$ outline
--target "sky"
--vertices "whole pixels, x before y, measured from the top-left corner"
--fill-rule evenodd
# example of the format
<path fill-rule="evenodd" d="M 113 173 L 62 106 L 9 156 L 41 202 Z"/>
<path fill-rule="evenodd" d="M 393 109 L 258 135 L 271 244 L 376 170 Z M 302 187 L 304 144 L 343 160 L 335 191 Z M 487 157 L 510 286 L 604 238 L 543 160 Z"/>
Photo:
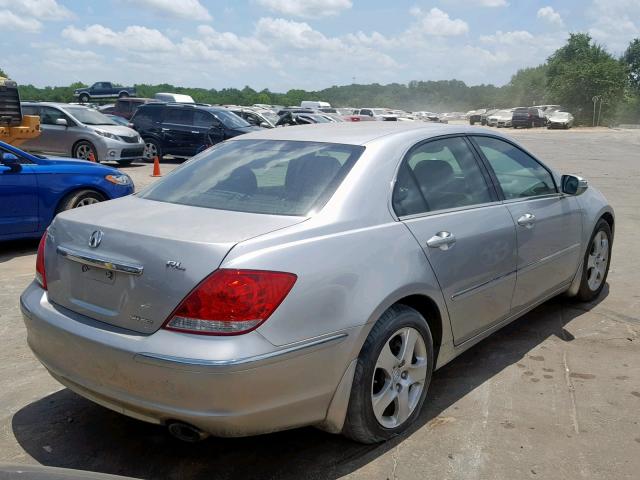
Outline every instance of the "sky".
<path fill-rule="evenodd" d="M 623 52 L 632 38 L 640 37 L 640 0 L 217 0 L 0 0 L 0 67 L 19 83 L 39 85 L 67 85 L 73 82 L 113 81 L 123 84 L 160 83 L 216 89 L 247 86 L 281 92 L 294 88 L 313 90 L 354 83 L 406 83 L 412 80 L 462 80 L 470 85 L 485 83 L 504 85 L 518 69 L 538 65 L 565 42 L 570 32 L 587 32 L 616 56 Z"/>

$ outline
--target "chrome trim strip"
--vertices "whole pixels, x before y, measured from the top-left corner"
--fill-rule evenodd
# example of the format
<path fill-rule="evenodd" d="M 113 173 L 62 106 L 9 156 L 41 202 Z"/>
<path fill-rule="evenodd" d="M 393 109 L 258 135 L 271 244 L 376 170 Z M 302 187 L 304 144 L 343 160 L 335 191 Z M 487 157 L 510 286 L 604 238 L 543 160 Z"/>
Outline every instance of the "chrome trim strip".
<path fill-rule="evenodd" d="M 102 257 L 87 254 L 87 253 L 77 251 L 61 246 L 57 246 L 57 253 L 62 256 L 72 261 L 94 267 L 137 276 L 142 275 L 144 266 L 117 261 L 118 262 Z"/>
<path fill-rule="evenodd" d="M 198 367 L 229 367 L 249 364 L 264 361 L 314 347 L 340 341 L 347 337 L 347 332 L 338 334 L 310 341 L 301 342 L 278 350 L 254 356 L 225 360 L 209 360 L 178 357 L 167 355 L 143 352 L 136 354 L 135 359 L 143 362 L 157 364 L 163 366 L 167 366 L 167 364 L 174 364 Z"/>
<path fill-rule="evenodd" d="M 473 291 L 477 289 L 481 289 L 481 288 L 498 281 L 505 279 L 505 278 L 517 273 L 514 269 L 513 271 L 506 273 L 487 281 L 482 283 L 478 285 L 473 286 L 455 293 L 449 297 L 453 300 L 457 299 L 457 298 Z"/>

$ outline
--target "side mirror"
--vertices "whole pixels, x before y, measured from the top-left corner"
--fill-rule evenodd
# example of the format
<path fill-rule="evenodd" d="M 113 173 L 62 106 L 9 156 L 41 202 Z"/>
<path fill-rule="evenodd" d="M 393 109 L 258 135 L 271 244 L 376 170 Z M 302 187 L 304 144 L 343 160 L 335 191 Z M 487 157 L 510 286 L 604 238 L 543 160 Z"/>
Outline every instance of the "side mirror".
<path fill-rule="evenodd" d="M 55 120 L 55 125 L 63 126 L 67 127 L 68 125 L 67 120 L 63 118 L 59 118 Z"/>
<path fill-rule="evenodd" d="M 263 128 L 271 128 L 271 127 L 268 123 L 263 121 L 264 122 L 261 122 L 259 126 Z"/>
<path fill-rule="evenodd" d="M 569 175 L 562 175 L 561 180 L 561 188 L 563 193 L 569 195 L 579 195 L 583 193 L 587 190 L 588 186 L 588 181 L 579 176 Z"/>

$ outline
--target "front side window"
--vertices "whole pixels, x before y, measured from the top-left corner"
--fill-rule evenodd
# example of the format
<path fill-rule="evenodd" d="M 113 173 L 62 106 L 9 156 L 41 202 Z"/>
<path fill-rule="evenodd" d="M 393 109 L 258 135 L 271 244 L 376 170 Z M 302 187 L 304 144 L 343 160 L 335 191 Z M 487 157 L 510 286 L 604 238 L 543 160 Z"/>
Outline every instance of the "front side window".
<path fill-rule="evenodd" d="M 548 170 L 528 154 L 511 144 L 502 140 L 490 137 L 473 137 L 487 159 L 497 178 L 506 200 L 553 194 L 557 193 L 556 187 L 553 178 Z"/>
<path fill-rule="evenodd" d="M 207 128 L 211 128 L 214 123 L 215 119 L 212 115 L 207 112 L 199 111 L 194 111 L 193 124 L 196 127 Z"/>
<path fill-rule="evenodd" d="M 61 111 L 55 108 L 49 107 L 42 107 L 40 116 L 41 116 L 40 122 L 44 125 L 55 125 L 56 120 L 61 119 L 67 119 L 66 115 Z"/>
<path fill-rule="evenodd" d="M 364 150 L 363 146 L 310 142 L 269 140 L 235 140 L 217 145 L 185 164 L 173 173 L 143 191 L 140 196 L 147 199 L 179 204 L 224 210 L 277 215 L 307 216 L 320 209 L 328 201 Z"/>
<path fill-rule="evenodd" d="M 394 188 L 393 199 L 394 209 L 399 216 L 409 215 L 431 211 L 462 207 L 491 202 L 492 198 L 489 187 L 472 152 L 464 139 L 459 137 L 453 137 L 420 144 L 410 151 L 403 162 Z"/>

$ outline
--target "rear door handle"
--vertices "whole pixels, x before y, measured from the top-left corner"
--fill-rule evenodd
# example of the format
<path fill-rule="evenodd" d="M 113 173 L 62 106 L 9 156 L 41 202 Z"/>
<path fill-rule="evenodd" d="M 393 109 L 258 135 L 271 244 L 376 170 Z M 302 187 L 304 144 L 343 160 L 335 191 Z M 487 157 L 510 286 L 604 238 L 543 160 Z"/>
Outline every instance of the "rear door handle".
<path fill-rule="evenodd" d="M 162 133 L 163 132 L 167 132 L 171 130 L 172 129 L 166 128 L 161 128 Z"/>
<path fill-rule="evenodd" d="M 194 134 L 198 134 L 201 132 L 199 131 L 192 131 L 194 130 L 190 131 L 190 133 Z"/>
<path fill-rule="evenodd" d="M 455 236 L 449 232 L 444 231 L 440 231 L 430 238 L 426 243 L 429 248 L 438 248 L 444 251 L 452 248 L 456 241 Z"/>
<path fill-rule="evenodd" d="M 517 221 L 518 225 L 528 228 L 532 228 L 534 226 L 536 218 L 535 215 L 534 215 L 530 213 L 526 213 L 518 218 Z"/>

